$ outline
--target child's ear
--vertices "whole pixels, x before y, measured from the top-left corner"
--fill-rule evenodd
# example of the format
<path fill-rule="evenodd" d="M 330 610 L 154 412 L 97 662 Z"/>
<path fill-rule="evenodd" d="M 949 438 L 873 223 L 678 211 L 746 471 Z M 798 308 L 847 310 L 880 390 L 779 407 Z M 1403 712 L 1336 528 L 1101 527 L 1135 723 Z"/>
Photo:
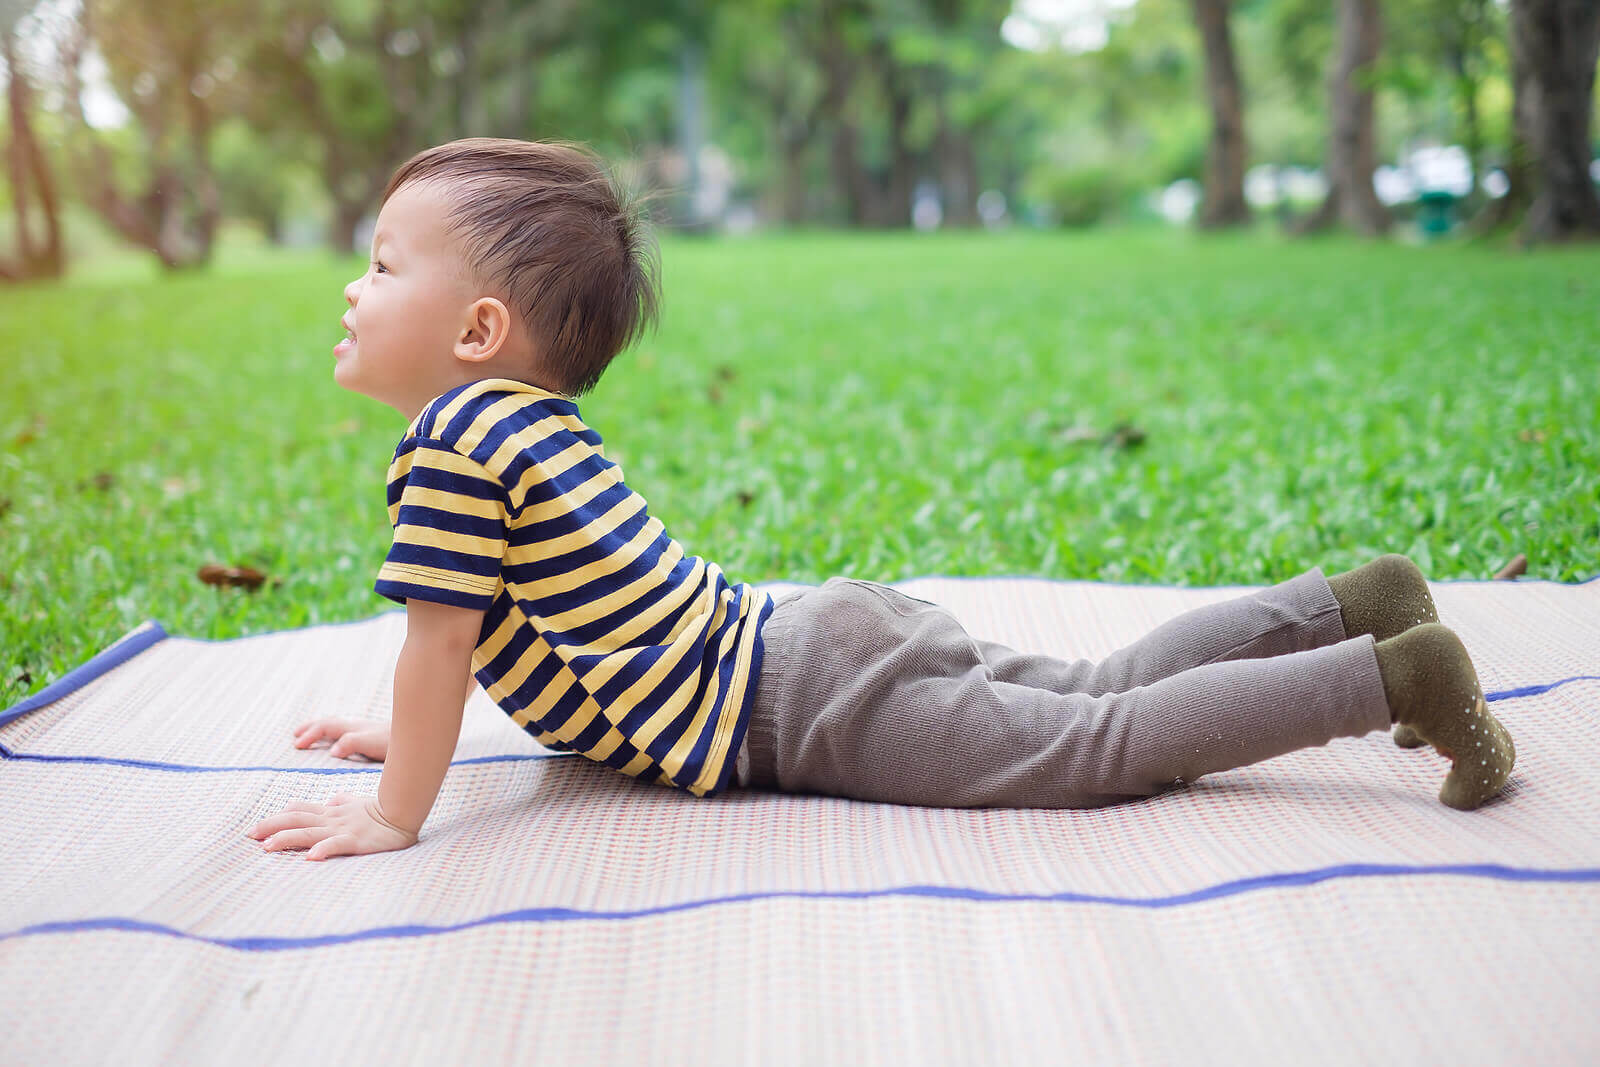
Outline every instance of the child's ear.
<path fill-rule="evenodd" d="M 454 346 L 455 358 L 471 363 L 482 363 L 499 354 L 509 342 L 512 328 L 512 317 L 503 302 L 493 297 L 481 297 L 468 308 L 466 323 Z"/>

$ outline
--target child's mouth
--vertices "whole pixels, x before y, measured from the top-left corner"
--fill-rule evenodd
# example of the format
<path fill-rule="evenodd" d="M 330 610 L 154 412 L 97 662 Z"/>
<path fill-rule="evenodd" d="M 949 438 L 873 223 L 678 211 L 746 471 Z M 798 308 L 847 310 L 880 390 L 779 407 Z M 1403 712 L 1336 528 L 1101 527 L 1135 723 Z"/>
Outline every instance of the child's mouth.
<path fill-rule="evenodd" d="M 336 359 L 355 347 L 356 339 L 353 333 L 336 344 L 333 349 L 333 354 Z"/>

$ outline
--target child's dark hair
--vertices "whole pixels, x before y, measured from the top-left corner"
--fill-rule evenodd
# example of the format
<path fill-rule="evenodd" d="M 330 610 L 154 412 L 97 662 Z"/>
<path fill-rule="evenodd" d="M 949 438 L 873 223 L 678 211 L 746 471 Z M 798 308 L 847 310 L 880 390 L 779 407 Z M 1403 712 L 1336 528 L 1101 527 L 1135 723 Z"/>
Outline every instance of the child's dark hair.
<path fill-rule="evenodd" d="M 466 138 L 424 150 L 400 166 L 388 182 L 383 201 L 408 182 L 439 180 L 453 205 L 447 225 L 462 247 L 475 281 L 508 301 L 542 354 L 540 384 L 574 397 L 592 388 L 614 357 L 657 322 L 659 305 L 658 252 L 634 200 L 587 147 L 565 142 L 533 142 L 494 138 Z"/>

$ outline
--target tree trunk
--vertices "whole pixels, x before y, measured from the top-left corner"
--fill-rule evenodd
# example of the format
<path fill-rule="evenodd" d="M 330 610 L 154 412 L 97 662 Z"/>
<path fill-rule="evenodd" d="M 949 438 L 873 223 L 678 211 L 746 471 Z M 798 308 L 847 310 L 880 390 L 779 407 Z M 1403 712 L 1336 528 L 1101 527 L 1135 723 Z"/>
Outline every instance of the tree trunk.
<path fill-rule="evenodd" d="M 1198 225 L 1207 228 L 1234 226 L 1250 222 L 1250 210 L 1243 194 L 1247 146 L 1243 122 L 1241 89 L 1229 28 L 1230 0 L 1193 0 L 1194 13 L 1204 47 L 1206 86 L 1212 117 L 1212 132 L 1207 155 L 1203 197 L 1198 214 Z"/>
<path fill-rule="evenodd" d="M 953 227 L 972 227 L 977 225 L 975 160 L 971 139 L 966 132 L 954 128 L 949 119 L 945 90 L 942 83 L 935 100 L 938 128 L 935 146 L 944 224 Z"/>
<path fill-rule="evenodd" d="M 978 225 L 981 221 L 977 211 L 977 201 L 981 193 L 978 160 L 972 133 L 962 131 L 954 134 L 954 174 L 958 176 L 957 187 L 967 191 L 958 206 L 960 210 L 951 216 L 956 225 Z"/>
<path fill-rule="evenodd" d="M 347 256 L 355 253 L 355 230 L 369 207 L 367 202 L 360 200 L 339 200 L 335 204 L 328 237 L 330 245 L 335 252 L 343 256 Z"/>
<path fill-rule="evenodd" d="M 780 143 L 782 166 L 780 181 L 780 214 L 784 225 L 795 226 L 807 220 L 806 154 L 811 142 L 809 125 L 783 118 L 779 123 L 778 139 Z"/>
<path fill-rule="evenodd" d="M 506 74 L 508 98 L 505 119 L 500 135 L 516 139 L 523 139 L 531 136 L 529 125 L 531 94 L 529 74 L 538 67 L 540 57 L 537 52 L 514 58 Z"/>
<path fill-rule="evenodd" d="M 1339 0 L 1339 46 L 1329 78 L 1330 132 L 1326 167 L 1329 184 L 1328 199 L 1301 229 L 1318 229 L 1336 220 L 1370 237 L 1387 232 L 1391 221 L 1388 211 L 1376 196 L 1372 178 L 1376 163 L 1373 92 L 1370 80 L 1383 41 L 1379 0 Z"/>
<path fill-rule="evenodd" d="M 1592 152 L 1590 136 L 1595 70 L 1600 54 L 1600 4 L 1593 0 L 1513 0 L 1511 11 L 1511 45 L 1526 74 L 1521 87 L 1527 97 L 1525 114 L 1537 187 L 1519 236 L 1526 241 L 1552 241 L 1600 238 L 1600 204 L 1590 172 Z"/>
<path fill-rule="evenodd" d="M 125 239 L 155 253 L 165 269 L 174 270 L 203 265 L 210 257 L 220 203 L 206 156 L 206 144 L 194 142 L 194 137 L 209 137 L 209 114 L 197 101 L 189 106 L 190 142 L 168 150 L 159 99 L 146 109 L 139 124 L 148 146 L 151 180 L 144 194 L 136 199 L 125 197 L 116 185 L 113 161 L 108 150 L 88 122 L 84 106 L 80 69 L 83 53 L 91 34 L 91 6 L 84 6 L 65 49 L 61 66 L 66 73 L 66 97 L 80 140 L 87 140 L 88 150 L 73 153 L 74 176 L 89 203 Z M 187 148 L 194 171 L 191 181 L 185 181 L 182 168 L 169 157 Z M 196 220 L 188 218 L 192 184 L 192 198 L 198 201 Z"/>
<path fill-rule="evenodd" d="M 0 272 L 12 280 L 61 276 L 65 268 L 58 205 L 53 177 L 31 129 L 31 89 L 24 71 L 19 68 L 15 52 L 15 24 L 0 34 L 0 46 L 9 75 L 8 96 L 11 136 L 7 154 L 12 187 L 18 249 L 16 265 L 0 268 Z M 30 183 L 38 197 L 44 225 L 42 246 L 34 242 L 28 204 Z"/>
<path fill-rule="evenodd" d="M 901 228 L 910 227 L 912 219 L 912 202 L 916 177 L 916 160 L 906 138 L 912 103 L 911 74 L 894 64 L 885 40 L 879 54 L 882 64 L 883 84 L 888 103 L 889 170 L 884 194 L 880 221 L 885 226 Z"/>
<path fill-rule="evenodd" d="M 847 114 L 847 105 L 857 74 L 857 63 L 850 54 L 839 21 L 841 14 L 836 4 L 824 5 L 818 58 L 824 74 L 825 85 L 820 110 L 832 128 L 829 144 L 830 171 L 836 198 L 842 205 L 845 219 L 850 226 L 861 226 L 868 216 L 872 190 L 858 162 L 856 127 Z"/>
<path fill-rule="evenodd" d="M 189 132 L 189 157 L 185 184 L 196 213 L 183 229 L 185 240 L 195 246 L 195 261 L 202 264 L 209 261 L 222 214 L 220 190 L 212 169 L 210 151 L 213 125 L 210 107 L 201 96 L 191 92 L 185 95 Z M 202 40 L 196 36 L 188 39 L 183 70 L 184 83 L 192 85 L 207 66 L 207 57 L 201 54 Z M 178 214 L 186 214 L 181 199 L 176 206 Z"/>

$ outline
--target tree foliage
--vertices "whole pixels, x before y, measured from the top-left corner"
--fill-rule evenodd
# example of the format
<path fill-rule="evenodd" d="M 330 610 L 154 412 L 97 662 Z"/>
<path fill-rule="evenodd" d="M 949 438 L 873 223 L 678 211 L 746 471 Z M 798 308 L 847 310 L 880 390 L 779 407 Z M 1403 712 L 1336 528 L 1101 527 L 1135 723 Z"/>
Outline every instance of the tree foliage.
<path fill-rule="evenodd" d="M 1096 219 L 1136 208 L 1143 192 L 1182 178 L 1203 180 L 1214 122 L 1195 0 L 1145 0 L 1110 13 L 1099 47 L 1063 46 L 1059 27 L 1033 27 L 1041 49 L 1016 48 L 1007 20 L 1022 17 L 1009 0 L 656 0 L 584 5 L 572 0 L 277 0 L 82 0 L 70 15 L 28 105 L 42 127 L 66 131 L 40 155 L 68 194 L 94 206 L 110 226 L 175 268 L 205 263 L 223 215 L 253 219 L 274 239 L 314 215 L 334 248 L 348 252 L 394 167 L 422 146 L 474 135 L 585 140 L 619 162 L 628 181 L 685 191 L 710 175 L 727 179 L 733 200 L 783 224 L 910 225 L 914 206 L 932 200 L 945 225 L 976 225 L 980 192 L 998 192 L 1013 217 Z M 1385 34 L 1379 59 L 1357 75 L 1373 95 L 1372 152 L 1389 161 L 1416 143 L 1463 144 L 1478 187 L 1492 167 L 1512 168 L 1516 139 L 1508 19 L 1496 0 L 1383 0 Z M 1334 6 L 1322 0 L 1208 0 L 1209 11 L 1223 10 L 1234 52 L 1246 164 L 1322 165 L 1329 136 L 1329 75 L 1340 39 Z M 126 130 L 97 129 L 86 120 L 84 73 L 98 56 L 107 88 L 132 116 Z M 1237 181 L 1237 157 L 1224 171 Z"/>

